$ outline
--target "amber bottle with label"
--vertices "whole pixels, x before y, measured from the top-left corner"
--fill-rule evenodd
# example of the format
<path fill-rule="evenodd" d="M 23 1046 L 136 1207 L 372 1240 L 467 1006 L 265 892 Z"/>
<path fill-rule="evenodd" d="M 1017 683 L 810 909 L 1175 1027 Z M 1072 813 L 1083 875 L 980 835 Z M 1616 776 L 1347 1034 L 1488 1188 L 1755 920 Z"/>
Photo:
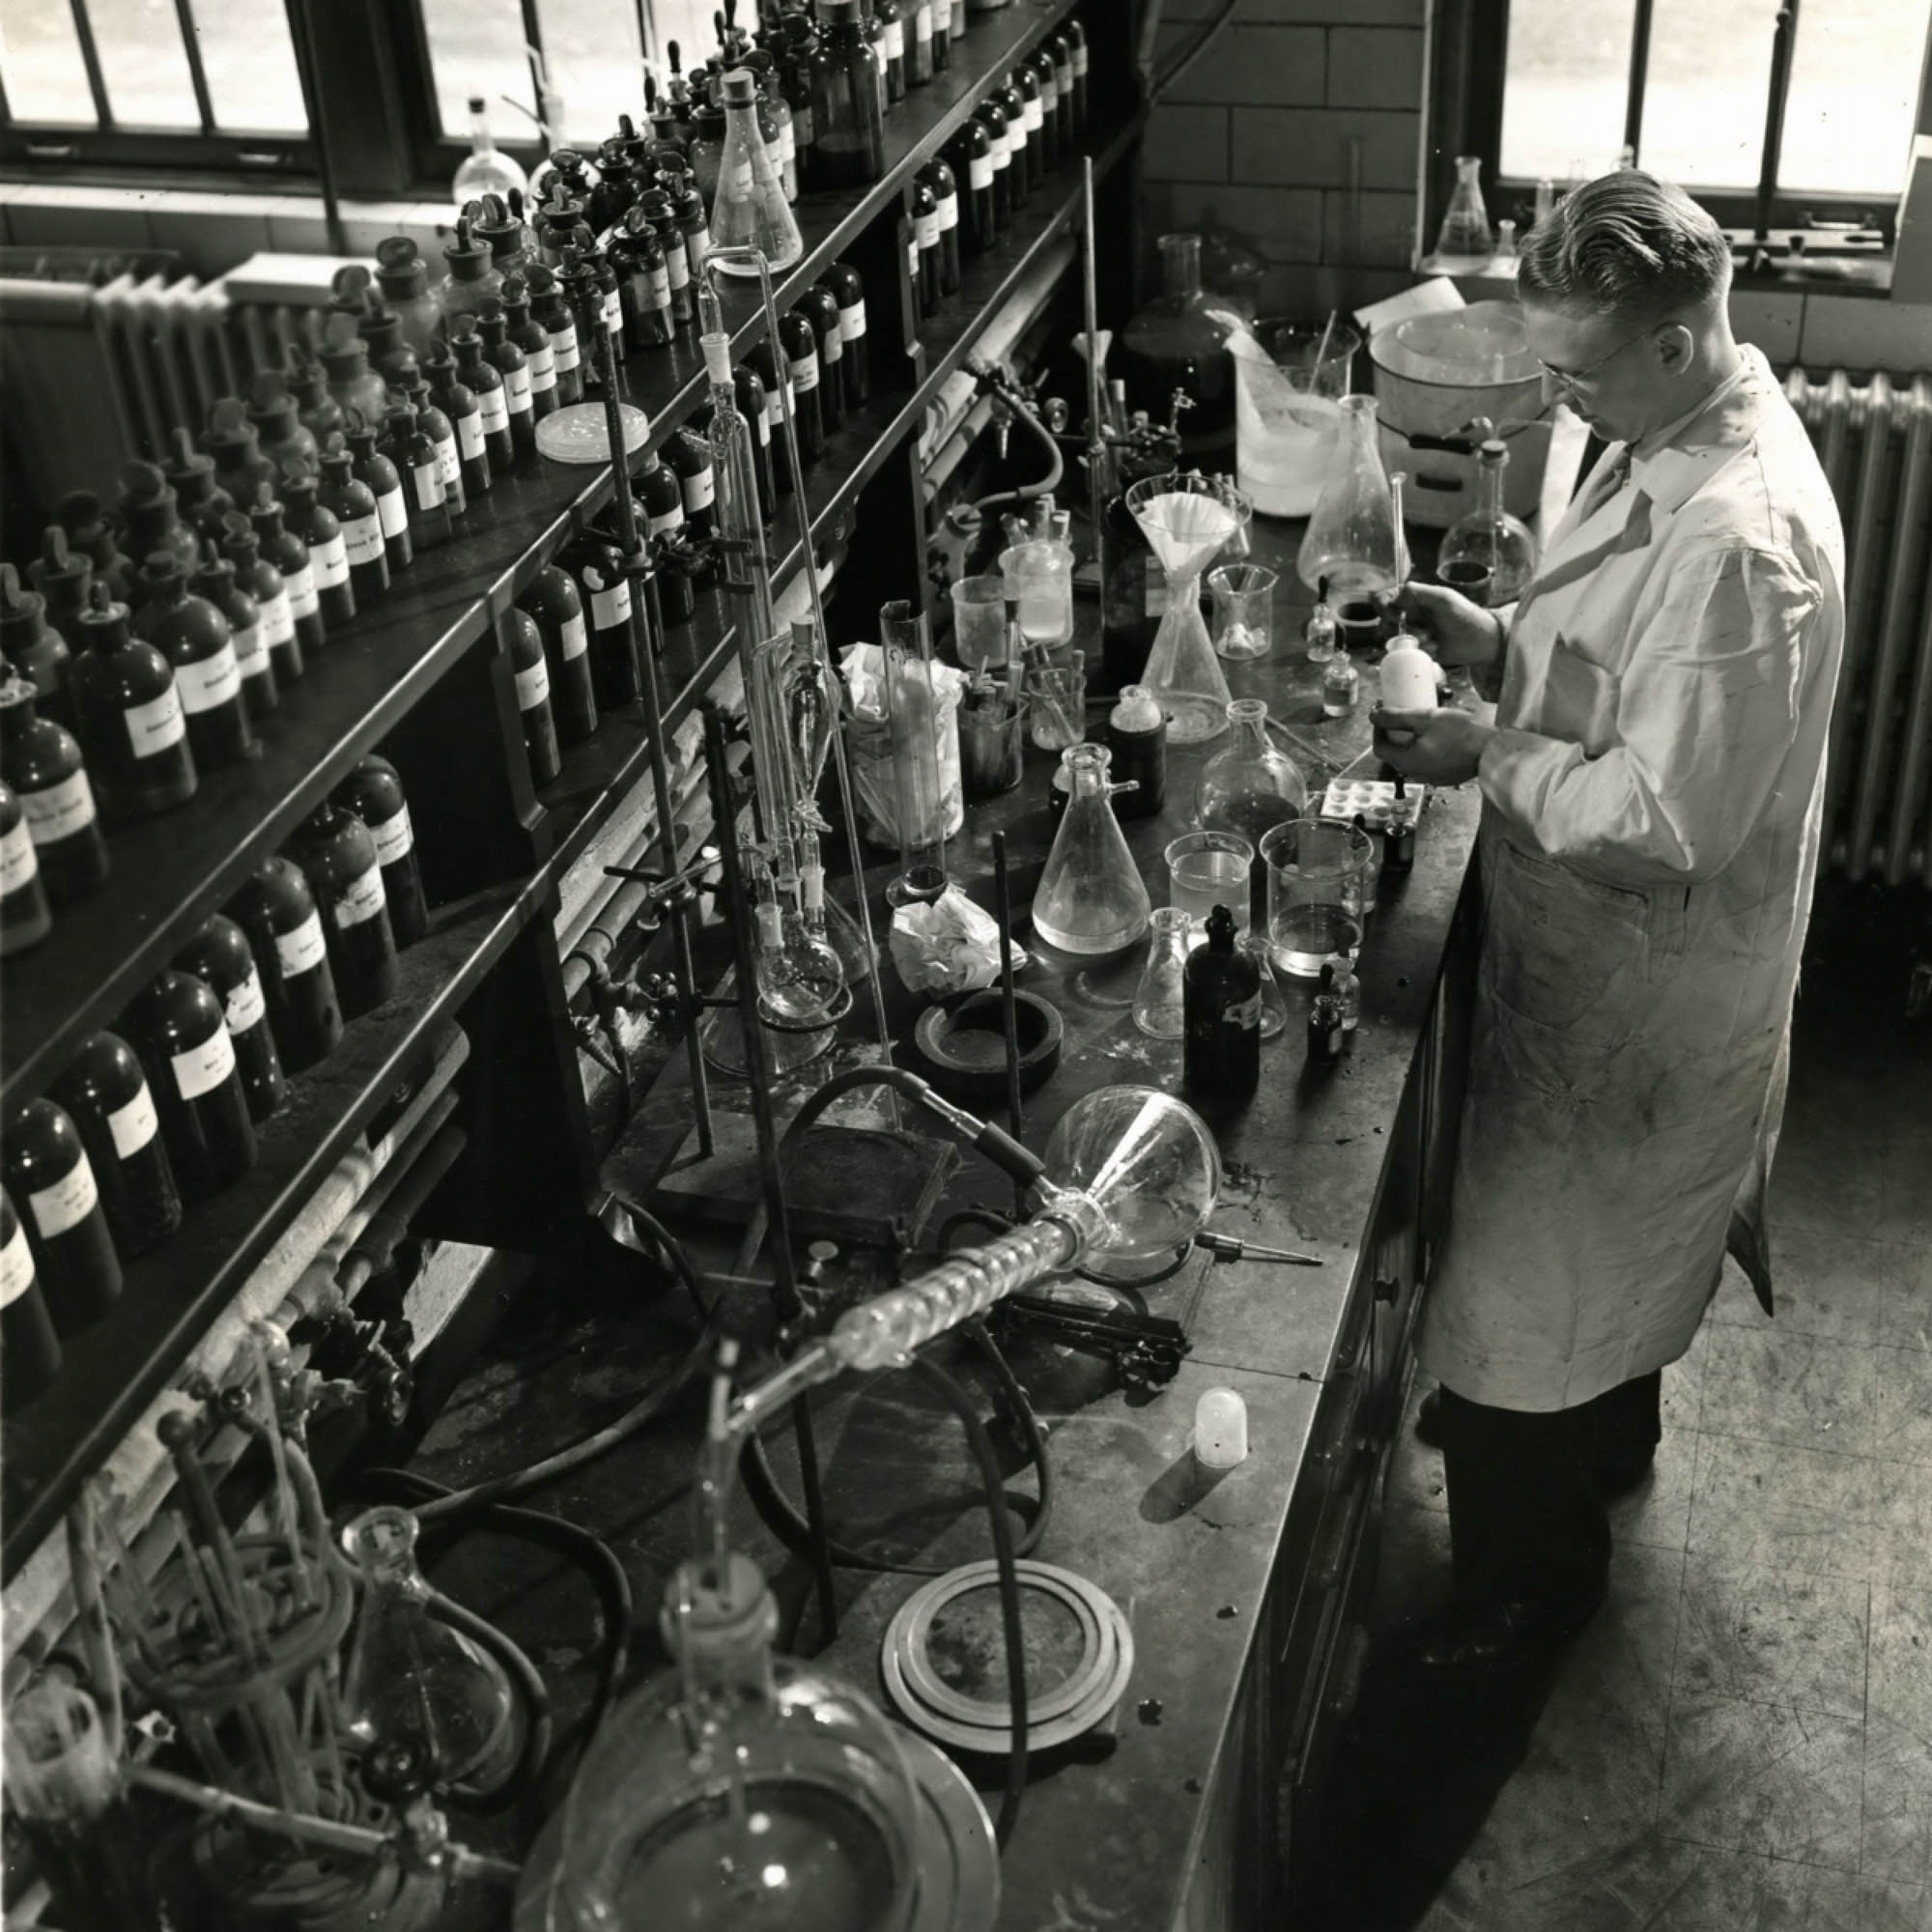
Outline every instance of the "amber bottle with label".
<path fill-rule="evenodd" d="M 349 625 L 356 612 L 356 599 L 349 563 L 347 541 L 336 514 L 321 500 L 320 471 L 303 465 L 290 465 L 284 471 L 281 487 L 285 526 L 307 549 L 323 637 Z M 304 648 L 315 648 L 304 633 Z"/>
<path fill-rule="evenodd" d="M 541 567 L 530 586 L 518 601 L 518 607 L 536 622 L 547 660 L 550 700 L 557 742 L 566 748 L 593 736 L 598 726 L 597 703 L 591 676 L 588 623 L 577 584 L 568 572 L 552 563 Z"/>
<path fill-rule="evenodd" d="M 358 411 L 350 411 L 345 433 L 355 478 L 368 490 L 375 501 L 378 524 L 391 581 L 412 561 L 413 552 L 408 506 L 399 467 L 377 445 L 384 429 L 383 416 L 366 417 Z"/>
<path fill-rule="evenodd" d="M 259 632 L 278 691 L 302 678 L 305 668 L 291 595 L 280 571 L 263 554 L 262 540 L 248 516 L 236 511 L 228 516 L 221 551 L 234 569 L 236 589 L 253 600 L 258 614 Z M 313 606 L 312 587 L 308 595 Z"/>
<path fill-rule="evenodd" d="M 332 803 L 360 819 L 374 839 L 394 938 L 399 947 L 407 947 L 422 937 L 428 929 L 428 913 L 408 803 L 399 774 L 387 760 L 372 753 L 363 756 L 332 792 Z"/>
<path fill-rule="evenodd" d="M 583 392 L 582 355 L 570 304 L 550 266 L 532 263 L 527 279 L 532 321 L 546 331 L 552 353 L 555 401 L 558 407 L 582 400 Z"/>
<path fill-rule="evenodd" d="M 845 408 L 849 413 L 862 409 L 869 397 L 869 364 L 865 283 L 856 269 L 843 262 L 833 262 L 821 274 L 818 286 L 830 290 L 839 308 L 841 338 L 840 365 Z"/>
<path fill-rule="evenodd" d="M 51 1095 L 69 1112 L 86 1150 L 116 1249 L 126 1259 L 147 1253 L 168 1239 L 181 1226 L 183 1209 L 153 1094 L 135 1051 L 116 1034 L 101 1031 L 87 1037 L 51 1088 Z"/>
<path fill-rule="evenodd" d="M 71 729 L 73 722 L 69 682 L 72 652 L 66 637 L 46 624 L 44 596 L 22 587 L 14 564 L 0 564 L 0 656 L 36 688 L 42 715 Z"/>
<path fill-rule="evenodd" d="M 820 375 L 816 334 L 811 322 L 795 310 L 788 310 L 779 317 L 779 339 L 789 370 L 791 400 L 801 462 L 809 468 L 820 461 L 824 451 L 824 420 L 819 402 Z"/>
<path fill-rule="evenodd" d="M 941 293 L 941 242 L 937 199 L 923 170 L 909 188 L 909 210 L 913 232 L 912 265 L 915 272 L 915 291 L 920 318 L 929 320 L 937 313 Z"/>
<path fill-rule="evenodd" d="M 523 274 L 512 274 L 505 277 L 502 300 L 508 340 L 524 354 L 533 421 L 540 422 L 557 407 L 557 382 L 554 352 L 548 329 L 533 317 L 527 284 Z"/>
<path fill-rule="evenodd" d="M 185 1200 L 207 1200 L 254 1166 L 258 1143 L 221 1001 L 202 979 L 177 970 L 165 968 L 128 1009 L 117 1029 L 139 1055 L 155 1100 L 173 1171 Z"/>
<path fill-rule="evenodd" d="M 110 866 L 93 793 L 77 740 L 60 725 L 38 716 L 36 690 L 26 679 L 9 674 L 0 683 L 0 772 L 19 802 L 49 901 L 58 908 L 87 895 L 105 883 Z"/>
<path fill-rule="evenodd" d="M 223 1012 L 251 1119 L 258 1123 L 270 1118 L 286 1099 L 287 1086 L 267 1009 L 265 992 L 250 943 L 241 927 L 230 919 L 215 914 L 174 955 L 175 968 L 202 980 L 222 1003 Z"/>
<path fill-rule="evenodd" d="M 282 654 L 295 668 L 289 675 L 299 677 L 305 669 L 307 655 L 325 646 L 327 637 L 314 568 L 307 544 L 287 527 L 285 506 L 275 497 L 271 484 L 259 484 L 254 499 L 246 506 L 246 522 L 254 536 L 260 563 L 273 570 L 281 582 L 289 615 L 291 641 Z M 270 646 L 279 678 L 286 679 L 272 640 Z"/>
<path fill-rule="evenodd" d="M 500 377 L 514 457 L 521 460 L 534 452 L 534 417 L 527 361 L 523 350 L 508 336 L 508 320 L 499 301 L 492 300 L 476 319 L 484 356 Z"/>
<path fill-rule="evenodd" d="M 278 855 L 266 858 L 227 909 L 247 937 L 257 967 L 281 1062 L 287 1072 L 299 1072 L 323 1060 L 341 1037 L 343 1018 L 319 908 L 303 872 L 291 861 Z"/>
<path fill-rule="evenodd" d="M 961 200 L 961 246 L 966 257 L 977 256 L 992 245 L 996 233 L 991 142 L 986 126 L 976 118 L 966 122 L 947 152 Z"/>
<path fill-rule="evenodd" d="M 132 617 L 133 632 L 161 650 L 174 669 L 178 695 L 186 717 L 188 740 L 198 772 L 257 755 L 260 749 L 243 704 L 241 674 L 227 619 L 208 599 L 190 593 L 179 564 L 166 553 L 156 553 L 144 562 L 138 575 L 143 600 Z"/>
<path fill-rule="evenodd" d="M 447 349 L 440 347 L 424 363 L 423 370 L 433 400 L 449 419 L 456 438 L 465 504 L 472 504 L 493 487 L 493 468 L 485 436 L 482 405 L 474 390 L 459 379 L 455 359 Z"/>
<path fill-rule="evenodd" d="M 632 586 L 623 573 L 621 554 L 612 543 L 586 529 L 564 551 L 559 559 L 577 578 L 589 611 L 590 666 L 598 706 L 605 710 L 636 700 L 639 691 L 639 671 L 632 627 Z"/>
<path fill-rule="evenodd" d="M 552 782 L 559 774 L 560 766 L 548 666 L 543 638 L 536 621 L 523 609 L 512 606 L 501 621 L 509 657 L 532 781 L 539 786 Z"/>
<path fill-rule="evenodd" d="M 40 1286 L 32 1250 L 10 1195 L 0 1188 L 0 1360 L 5 1360 L 5 1376 L 0 1378 L 0 1402 L 8 1415 L 24 1407 L 55 1380 L 61 1362 L 60 1346 Z"/>
<path fill-rule="evenodd" d="M 416 412 L 416 426 L 434 448 L 446 509 L 453 527 L 467 513 L 468 501 L 461 457 L 461 447 L 453 421 L 436 402 L 412 356 L 391 386 L 398 401 L 407 403 Z"/>
<path fill-rule="evenodd" d="M 769 392 L 758 370 L 746 361 L 732 366 L 734 402 L 753 431 L 753 452 L 761 522 L 770 526 L 776 513 L 776 488 L 771 452 L 772 423 Z"/>
<path fill-rule="evenodd" d="M 321 912 L 331 963 L 345 1017 L 353 1019 L 393 996 L 398 982 L 396 948 L 375 839 L 358 817 L 329 802 L 318 808 L 300 827 L 289 851 L 307 878 Z"/>
<path fill-rule="evenodd" d="M 17 1204 L 42 1293 L 54 1326 L 61 1335 L 73 1335 L 107 1314 L 122 1292 L 123 1276 L 95 1177 L 77 1127 L 65 1110 L 50 1098 L 39 1097 L 9 1106 L 0 1122 L 0 1170 L 8 1193 Z"/>
<path fill-rule="evenodd" d="M 941 294 L 946 295 L 956 293 L 960 285 L 960 199 L 957 179 L 948 159 L 936 157 L 921 169 L 919 178 L 930 190 L 934 201 L 940 248 L 939 273 Z"/>
<path fill-rule="evenodd" d="M 156 551 L 169 552 L 185 571 L 192 569 L 198 559 L 199 544 L 194 530 L 184 524 L 178 513 L 177 496 L 161 470 L 154 464 L 138 461 L 126 464 L 121 472 L 122 492 L 119 512 L 126 533 L 126 549 L 138 567 Z"/>
<path fill-rule="evenodd" d="M 1183 1081 L 1201 1094 L 1236 1098 L 1252 1094 L 1259 1084 L 1262 1001 L 1259 969 L 1253 957 L 1236 946 L 1234 913 L 1229 907 L 1217 904 L 1208 913 L 1206 943 L 1189 953 L 1183 975 Z"/>
<path fill-rule="evenodd" d="M 456 378 L 474 394 L 478 405 L 479 420 L 491 470 L 496 474 L 507 474 L 515 466 L 517 450 L 504 377 L 488 356 L 486 343 L 479 332 L 475 316 L 465 315 L 452 325 L 449 339 L 456 360 Z"/>
<path fill-rule="evenodd" d="M 421 425 L 414 408 L 407 402 L 396 402 L 385 411 L 383 438 L 378 446 L 400 479 L 410 540 L 412 550 L 434 549 L 448 540 L 452 529 L 440 451 Z"/>
<path fill-rule="evenodd" d="M 322 460 L 322 482 L 318 500 L 336 520 L 344 546 L 350 583 L 357 606 L 371 605 L 387 592 L 390 581 L 389 555 L 376 497 L 369 485 L 355 474 L 356 460 L 341 435 L 334 435 L 325 443 Z"/>
<path fill-rule="evenodd" d="M 219 611 L 227 623 L 240 677 L 242 705 L 251 724 L 262 724 L 279 707 L 279 690 L 265 639 L 258 605 L 238 584 L 233 564 L 222 553 L 215 538 L 205 541 L 204 557 L 190 581 L 190 589 Z"/>
<path fill-rule="evenodd" d="M 44 938 L 51 928 L 51 917 L 30 833 L 20 806 L 11 786 L 0 780 L 0 958 L 25 952 Z"/>
<path fill-rule="evenodd" d="M 822 428 L 829 436 L 842 425 L 847 412 L 843 381 L 843 333 L 838 298 L 824 283 L 817 283 L 806 291 L 793 306 L 793 313 L 802 317 L 811 326 L 815 339 L 819 378 L 817 392 Z"/>

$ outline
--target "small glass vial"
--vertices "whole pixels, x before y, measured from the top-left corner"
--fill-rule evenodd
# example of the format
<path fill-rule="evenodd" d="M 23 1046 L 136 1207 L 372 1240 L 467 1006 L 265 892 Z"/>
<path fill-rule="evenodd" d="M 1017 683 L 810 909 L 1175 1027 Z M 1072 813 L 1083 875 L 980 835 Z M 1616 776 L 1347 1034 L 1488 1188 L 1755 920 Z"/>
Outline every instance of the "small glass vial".
<path fill-rule="evenodd" d="M 1312 998 L 1307 1016 L 1308 1059 L 1311 1065 L 1325 1066 L 1339 1064 L 1347 1049 L 1343 1003 L 1335 987 L 1336 969 L 1333 962 L 1324 962 L 1320 970 L 1318 988 Z"/>
<path fill-rule="evenodd" d="M 1327 596 L 1328 578 L 1320 579 L 1317 601 L 1305 627 L 1306 654 L 1309 663 L 1328 664 L 1335 657 L 1338 630 L 1335 613 Z"/>
<path fill-rule="evenodd" d="M 1354 709 L 1358 697 L 1360 677 L 1346 649 L 1338 644 L 1332 657 L 1323 666 L 1321 696 L 1323 717 L 1333 719 L 1349 716 Z"/>

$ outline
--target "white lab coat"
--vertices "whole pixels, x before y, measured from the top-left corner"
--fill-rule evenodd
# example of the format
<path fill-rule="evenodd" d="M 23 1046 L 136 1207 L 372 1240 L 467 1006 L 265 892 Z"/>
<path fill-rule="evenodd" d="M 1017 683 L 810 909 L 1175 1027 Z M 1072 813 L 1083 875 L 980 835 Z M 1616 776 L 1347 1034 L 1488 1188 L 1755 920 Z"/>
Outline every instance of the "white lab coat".
<path fill-rule="evenodd" d="M 1828 725 L 1843 639 L 1843 539 L 1837 508 L 1804 432 L 1757 350 L 1745 349 L 1746 366 L 1634 464 L 1613 444 L 1556 532 L 1510 624 L 1496 731 L 1478 772 L 1485 803 L 1477 854 L 1482 917 L 1470 1072 L 1448 1230 L 1429 1286 L 1418 1360 L 1456 1393 L 1484 1404 L 1540 1412 L 1574 1406 L 1684 1353 L 1716 1290 L 1728 1239 L 1770 1305 L 1762 1198 L 1782 1110 L 1790 1012 L 1816 869 Z"/>

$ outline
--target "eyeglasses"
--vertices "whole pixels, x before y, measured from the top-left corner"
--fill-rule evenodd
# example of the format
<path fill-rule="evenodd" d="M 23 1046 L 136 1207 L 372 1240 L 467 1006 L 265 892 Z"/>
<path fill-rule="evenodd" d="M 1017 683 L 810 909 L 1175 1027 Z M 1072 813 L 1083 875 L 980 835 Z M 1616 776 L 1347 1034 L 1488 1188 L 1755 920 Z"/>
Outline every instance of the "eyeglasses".
<path fill-rule="evenodd" d="M 1584 369 L 1574 371 L 1559 370 L 1538 358 L 1534 358 L 1543 374 L 1562 388 L 1574 392 L 1596 378 L 1607 365 L 1652 332 L 1651 327 L 1646 327 L 1620 344 L 1605 355 Z"/>

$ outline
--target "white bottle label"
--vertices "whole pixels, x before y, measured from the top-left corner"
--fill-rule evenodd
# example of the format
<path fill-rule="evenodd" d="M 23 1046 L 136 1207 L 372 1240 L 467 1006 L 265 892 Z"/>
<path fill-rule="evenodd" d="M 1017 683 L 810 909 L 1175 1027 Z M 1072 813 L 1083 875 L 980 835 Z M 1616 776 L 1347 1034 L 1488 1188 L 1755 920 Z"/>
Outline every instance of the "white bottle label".
<path fill-rule="evenodd" d="M 847 306 L 841 306 L 839 313 L 841 341 L 848 343 L 864 338 L 867 332 L 867 307 L 862 299 Z"/>
<path fill-rule="evenodd" d="M 348 561 L 352 567 L 373 563 L 384 555 L 384 532 L 377 513 L 349 520 L 342 527 L 342 540 L 345 546 Z"/>
<path fill-rule="evenodd" d="M 282 979 L 287 981 L 320 967 L 326 958 L 326 942 L 319 912 L 312 912 L 296 929 L 275 937 L 276 955 Z"/>
<path fill-rule="evenodd" d="M 829 370 L 842 361 L 843 346 L 842 327 L 819 338 L 818 354 L 822 370 Z"/>
<path fill-rule="evenodd" d="M 419 505 L 426 511 L 441 506 L 444 502 L 446 494 L 441 466 L 438 459 L 428 463 L 412 466 L 413 480 Z"/>
<path fill-rule="evenodd" d="M 224 1016 L 227 1029 L 231 1036 L 242 1036 L 262 1021 L 266 1010 L 265 1000 L 258 972 L 251 966 L 245 980 L 228 995 L 224 1003 Z"/>
<path fill-rule="evenodd" d="M 694 474 L 681 478 L 686 514 L 694 514 L 710 507 L 715 498 L 715 469 L 708 466 Z"/>
<path fill-rule="evenodd" d="M 9 1305 L 35 1285 L 36 1273 L 23 1223 L 16 1223 L 14 1233 L 0 1251 L 0 1308 Z"/>
<path fill-rule="evenodd" d="M 795 391 L 803 392 L 817 388 L 819 378 L 819 366 L 816 353 L 812 352 L 791 360 L 789 364 L 792 385 Z"/>
<path fill-rule="evenodd" d="M 611 588 L 591 591 L 592 620 L 598 630 L 611 630 L 628 621 L 632 607 L 629 582 L 621 582 Z"/>
<path fill-rule="evenodd" d="M 515 674 L 518 709 L 522 712 L 526 712 L 547 701 L 550 694 L 549 678 L 546 661 L 540 656 L 531 667 Z"/>
<path fill-rule="evenodd" d="M 401 536 L 407 531 L 408 524 L 406 500 L 399 481 L 395 486 L 378 496 L 377 512 L 382 535 L 385 540 Z"/>
<path fill-rule="evenodd" d="M 622 323 L 621 302 L 618 291 L 612 288 L 603 296 L 602 310 L 604 325 L 608 332 L 614 334 L 621 330 Z"/>
<path fill-rule="evenodd" d="M 457 438 L 453 432 L 450 437 L 436 440 L 437 465 L 444 500 L 461 487 L 461 457 Z"/>
<path fill-rule="evenodd" d="M 956 191 L 938 200 L 937 224 L 942 234 L 957 227 L 959 218 Z"/>
<path fill-rule="evenodd" d="M 654 537 L 683 527 L 686 519 L 681 500 L 678 505 L 647 520 L 648 534 Z"/>
<path fill-rule="evenodd" d="M 781 169 L 796 163 L 796 139 L 792 123 L 787 121 L 779 128 L 773 147 L 774 165 Z"/>
<path fill-rule="evenodd" d="M 531 407 L 529 375 L 527 365 L 503 372 L 508 410 L 512 414 L 528 412 Z"/>
<path fill-rule="evenodd" d="M 767 390 L 767 402 L 766 416 L 769 440 L 769 432 L 777 429 L 785 419 L 790 389 L 790 383 L 787 375 L 779 387 Z"/>
<path fill-rule="evenodd" d="M 773 418 L 771 402 L 768 395 L 765 408 L 759 412 L 755 419 L 755 423 L 761 447 L 770 447 Z"/>
<path fill-rule="evenodd" d="M 458 417 L 455 422 L 461 458 L 471 461 L 479 460 L 485 452 L 483 417 L 480 410 L 470 412 Z"/>
<path fill-rule="evenodd" d="M 1072 50 L 1072 72 L 1077 77 L 1085 77 L 1089 71 L 1089 50 L 1084 43 L 1074 46 Z"/>
<path fill-rule="evenodd" d="M 28 1194 L 28 1203 L 36 1226 L 43 1239 L 51 1239 L 80 1223 L 95 1209 L 99 1197 L 95 1179 L 85 1152 L 80 1154 L 72 1171 L 46 1188 Z"/>
<path fill-rule="evenodd" d="M 311 570 L 317 589 L 335 587 L 347 582 L 349 576 L 349 564 L 345 538 L 338 529 L 338 534 L 322 544 L 310 546 Z"/>
<path fill-rule="evenodd" d="M 903 58 L 904 46 L 903 23 L 895 19 L 886 25 L 882 40 L 884 55 L 888 61 Z"/>
<path fill-rule="evenodd" d="M 37 875 L 39 869 L 31 836 L 26 823 L 24 819 L 0 838 L 0 893 L 11 895 L 25 888 Z"/>
<path fill-rule="evenodd" d="M 477 390 L 481 428 L 485 434 L 501 434 L 509 428 L 508 408 L 504 393 L 500 386 Z"/>
<path fill-rule="evenodd" d="M 929 43 L 933 33 L 933 23 L 930 6 L 920 6 L 914 14 L 914 37 L 916 42 Z"/>
<path fill-rule="evenodd" d="M 558 373 L 572 371 L 580 367 L 581 356 L 577 334 L 574 324 L 565 324 L 562 327 L 552 329 L 550 333 L 554 368 Z"/>
<path fill-rule="evenodd" d="M 932 16 L 935 33 L 950 33 L 952 14 L 952 0 L 933 0 Z"/>
<path fill-rule="evenodd" d="M 375 919 L 384 910 L 386 901 L 380 866 L 372 865 L 363 873 L 350 882 L 332 906 L 332 919 L 338 928 L 345 928 Z"/>
<path fill-rule="evenodd" d="M 270 649 L 290 642 L 295 637 L 295 621 L 292 604 L 285 588 L 273 597 L 260 603 L 260 626 L 264 645 Z"/>
<path fill-rule="evenodd" d="M 584 654 L 588 646 L 587 627 L 581 612 L 564 619 L 559 631 L 559 648 L 561 661 L 567 663 Z"/>
<path fill-rule="evenodd" d="M 969 186 L 972 190 L 980 191 L 989 190 L 993 184 L 994 162 L 990 150 L 985 156 L 969 156 L 968 166 Z"/>
<path fill-rule="evenodd" d="M 124 1160 L 138 1152 L 153 1140 L 158 1128 L 157 1116 L 149 1088 L 143 1079 L 135 1095 L 123 1106 L 107 1115 L 107 1123 L 116 1154 Z"/>
<path fill-rule="evenodd" d="M 1012 155 L 1012 142 L 1013 136 L 1010 131 L 992 141 L 990 151 L 992 166 L 995 172 L 1004 171 L 1010 165 Z"/>
<path fill-rule="evenodd" d="M 907 259 L 909 274 L 916 284 L 918 278 L 920 250 L 916 234 L 908 238 L 907 246 Z"/>
<path fill-rule="evenodd" d="M 686 288 L 690 283 L 690 266 L 683 241 L 681 235 L 673 242 L 668 238 L 665 242 L 666 266 L 669 286 L 674 291 Z"/>
<path fill-rule="evenodd" d="M 645 308 L 651 311 L 664 311 L 670 307 L 670 286 L 668 269 L 661 267 L 645 270 Z"/>
<path fill-rule="evenodd" d="M 526 371 L 531 392 L 548 392 L 555 387 L 555 357 L 547 338 L 542 347 L 527 350 Z"/>
<path fill-rule="evenodd" d="M 916 245 L 922 252 L 938 248 L 940 244 L 941 223 L 937 210 L 930 213 L 923 213 L 915 217 L 914 228 Z"/>
<path fill-rule="evenodd" d="M 19 794 L 19 802 L 33 843 L 44 846 L 78 834 L 95 821 L 96 810 L 85 769 L 76 771 L 57 785 Z"/>
<path fill-rule="evenodd" d="M 1022 126 L 1029 135 L 1042 131 L 1044 111 L 1042 101 L 1037 96 L 1023 100 Z"/>
<path fill-rule="evenodd" d="M 269 675 L 270 668 L 265 639 L 258 624 L 232 629 L 232 646 L 242 676 L 245 679 Z"/>
<path fill-rule="evenodd" d="M 222 1085 L 235 1069 L 236 1062 L 230 1034 L 223 1024 L 204 1043 L 171 1057 L 173 1075 L 182 1099 L 191 1100 Z"/>
<path fill-rule="evenodd" d="M 413 847 L 412 825 L 406 802 L 394 814 L 378 824 L 370 823 L 368 827 L 376 846 L 379 866 L 388 867 L 408 858 Z"/>
<path fill-rule="evenodd" d="M 319 607 L 316 575 L 311 554 L 311 561 L 303 565 L 301 569 L 285 575 L 284 582 L 290 609 L 293 618 L 299 619 L 315 614 Z"/>
<path fill-rule="evenodd" d="M 207 711 L 233 700 L 240 691 L 241 673 L 232 645 L 224 645 L 215 656 L 177 667 L 176 687 L 184 709 L 192 715 Z"/>

